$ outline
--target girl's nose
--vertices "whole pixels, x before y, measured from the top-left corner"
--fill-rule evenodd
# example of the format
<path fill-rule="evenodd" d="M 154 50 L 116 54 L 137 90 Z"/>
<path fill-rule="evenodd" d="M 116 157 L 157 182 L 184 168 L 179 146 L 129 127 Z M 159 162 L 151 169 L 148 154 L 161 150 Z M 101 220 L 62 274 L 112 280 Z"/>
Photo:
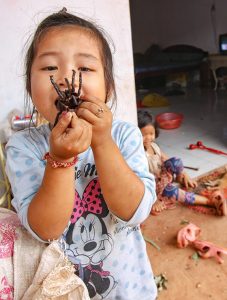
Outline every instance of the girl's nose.
<path fill-rule="evenodd" d="M 62 89 L 75 89 L 75 88 L 78 84 L 78 75 L 75 70 L 72 70 L 61 74 L 58 78 L 57 82 L 58 86 Z"/>
<path fill-rule="evenodd" d="M 148 136 L 147 136 L 145 137 L 144 138 L 145 141 L 150 141 L 152 139 Z"/>

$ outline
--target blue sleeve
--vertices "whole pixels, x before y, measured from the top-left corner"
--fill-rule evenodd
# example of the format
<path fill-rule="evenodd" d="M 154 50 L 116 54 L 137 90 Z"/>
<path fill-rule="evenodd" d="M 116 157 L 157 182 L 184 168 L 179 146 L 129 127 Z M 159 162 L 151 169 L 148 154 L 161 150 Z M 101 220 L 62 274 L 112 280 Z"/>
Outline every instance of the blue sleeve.
<path fill-rule="evenodd" d="M 10 182 L 13 195 L 12 205 L 15 209 L 22 224 L 32 235 L 34 237 L 40 241 L 42 241 L 35 233 L 30 227 L 28 222 L 27 215 L 28 208 L 31 201 L 34 196 L 37 192 L 41 184 L 43 178 L 45 167 L 45 161 L 42 161 L 43 153 L 45 153 L 44 144 L 37 152 L 38 148 L 33 145 L 31 140 L 24 135 L 20 134 L 15 134 L 8 143 L 6 147 L 6 172 Z"/>
<path fill-rule="evenodd" d="M 119 219 L 116 215 L 115 218 L 129 226 L 135 226 L 143 222 L 147 218 L 150 213 L 153 204 L 156 200 L 156 194 L 155 190 L 156 188 L 154 175 L 149 172 L 148 161 L 144 149 L 142 136 L 139 128 L 131 124 L 125 123 L 122 127 L 119 140 L 118 145 L 123 156 L 129 166 L 138 177 L 143 181 L 145 189 L 143 197 L 136 211 L 133 216 L 130 220 L 126 222 Z"/>

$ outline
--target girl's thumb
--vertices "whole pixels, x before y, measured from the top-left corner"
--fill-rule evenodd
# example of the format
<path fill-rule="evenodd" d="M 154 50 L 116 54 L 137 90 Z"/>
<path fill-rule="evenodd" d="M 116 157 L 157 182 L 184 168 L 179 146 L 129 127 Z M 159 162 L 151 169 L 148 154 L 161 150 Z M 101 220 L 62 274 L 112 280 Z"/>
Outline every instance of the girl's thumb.
<path fill-rule="evenodd" d="M 65 132 L 65 131 L 70 124 L 71 122 L 72 117 L 72 113 L 70 112 L 63 111 L 61 115 L 60 116 L 59 120 L 55 127 L 53 129 L 56 133 L 60 135 Z"/>

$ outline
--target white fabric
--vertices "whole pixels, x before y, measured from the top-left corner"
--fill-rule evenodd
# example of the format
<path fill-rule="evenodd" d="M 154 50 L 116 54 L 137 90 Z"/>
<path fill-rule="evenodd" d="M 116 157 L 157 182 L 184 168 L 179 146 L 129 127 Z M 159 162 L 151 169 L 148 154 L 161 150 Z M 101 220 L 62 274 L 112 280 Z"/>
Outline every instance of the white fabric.
<path fill-rule="evenodd" d="M 32 238 L 25 228 L 21 226 L 19 219 L 15 213 L 4 208 L 0 208 L 0 299 L 28 300 L 89 300 L 88 291 L 82 280 L 74 274 L 74 267 L 61 250 L 57 241 L 54 241 L 48 246 Z"/>
<path fill-rule="evenodd" d="M 161 150 L 159 146 L 154 142 L 151 143 L 152 150 L 153 148 L 154 153 L 155 154 L 151 155 L 147 152 L 146 153 L 148 159 L 149 169 L 150 172 L 155 175 L 156 179 L 157 178 L 160 176 L 161 172 L 162 161 Z"/>

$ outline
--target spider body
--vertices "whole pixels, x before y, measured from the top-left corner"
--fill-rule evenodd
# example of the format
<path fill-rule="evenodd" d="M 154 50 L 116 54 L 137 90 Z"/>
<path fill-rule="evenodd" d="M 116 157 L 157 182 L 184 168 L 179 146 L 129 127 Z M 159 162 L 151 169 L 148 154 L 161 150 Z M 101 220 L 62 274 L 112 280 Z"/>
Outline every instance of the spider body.
<path fill-rule="evenodd" d="M 82 76 L 80 71 L 79 76 L 79 85 L 78 90 L 79 91 L 75 92 L 75 85 L 74 87 L 75 79 L 75 74 L 76 74 L 75 70 L 72 70 L 73 74 L 72 73 L 72 78 L 71 87 L 69 81 L 66 77 L 65 81 L 67 85 L 67 89 L 63 90 L 65 91 L 60 90 L 60 88 L 56 82 L 54 80 L 53 75 L 50 76 L 50 80 L 56 91 L 58 95 L 59 96 L 55 102 L 56 107 L 59 111 L 56 117 L 55 121 L 54 126 L 57 124 L 60 114 L 64 111 L 75 111 L 75 110 L 79 105 L 81 101 L 80 98 L 81 91 L 82 85 Z"/>

